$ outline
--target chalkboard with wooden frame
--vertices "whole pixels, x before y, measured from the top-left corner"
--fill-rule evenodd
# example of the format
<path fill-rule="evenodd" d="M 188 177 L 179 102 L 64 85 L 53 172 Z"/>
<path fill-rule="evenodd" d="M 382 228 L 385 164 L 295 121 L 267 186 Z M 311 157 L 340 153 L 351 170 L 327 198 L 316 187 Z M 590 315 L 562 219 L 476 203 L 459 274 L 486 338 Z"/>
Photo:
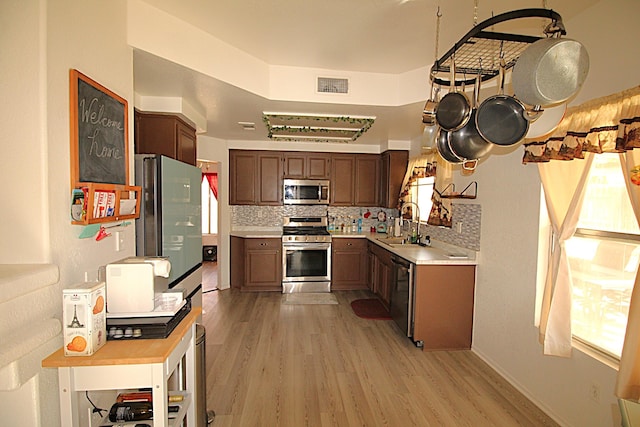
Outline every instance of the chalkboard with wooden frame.
<path fill-rule="evenodd" d="M 71 132 L 71 188 L 86 186 L 90 183 L 99 183 L 125 185 L 129 185 L 128 136 L 128 105 L 126 100 L 75 69 L 70 69 L 70 110 Z"/>

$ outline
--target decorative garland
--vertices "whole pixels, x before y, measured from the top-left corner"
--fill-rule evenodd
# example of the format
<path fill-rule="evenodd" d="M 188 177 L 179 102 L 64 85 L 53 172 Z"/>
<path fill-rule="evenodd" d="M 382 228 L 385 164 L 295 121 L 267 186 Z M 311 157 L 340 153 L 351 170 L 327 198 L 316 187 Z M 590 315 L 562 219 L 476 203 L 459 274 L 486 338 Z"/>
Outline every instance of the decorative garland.
<path fill-rule="evenodd" d="M 287 141 L 293 141 L 297 140 L 294 136 L 288 137 L 274 136 L 274 131 L 283 132 L 294 134 L 307 134 L 314 133 L 326 134 L 331 133 L 350 136 L 350 140 L 354 141 L 364 133 L 369 130 L 376 118 L 374 117 L 325 116 L 287 115 L 263 114 L 263 120 L 268 131 L 268 138 L 273 139 Z M 287 121 L 297 121 L 310 120 L 320 122 L 329 121 L 337 124 L 342 123 L 352 125 L 359 125 L 358 129 L 337 129 L 307 126 L 272 125 L 271 121 L 276 119 Z M 329 142 L 337 140 L 344 140 L 345 138 L 318 137 L 312 139 L 318 142 Z"/>

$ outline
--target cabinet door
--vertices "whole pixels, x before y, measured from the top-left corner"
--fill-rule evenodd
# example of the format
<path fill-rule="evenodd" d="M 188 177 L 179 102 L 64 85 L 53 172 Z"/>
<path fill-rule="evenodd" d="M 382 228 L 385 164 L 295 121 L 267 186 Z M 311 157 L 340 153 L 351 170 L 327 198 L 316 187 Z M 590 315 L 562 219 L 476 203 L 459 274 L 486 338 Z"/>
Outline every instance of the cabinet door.
<path fill-rule="evenodd" d="M 176 125 L 175 120 L 169 116 L 156 114 L 149 114 L 136 112 L 135 117 L 135 154 L 160 154 L 172 158 L 177 159 L 176 143 L 175 139 L 176 131 L 175 129 Z"/>
<path fill-rule="evenodd" d="M 342 206 L 352 206 L 354 202 L 354 187 L 355 155 L 343 154 L 341 155 L 332 155 L 331 160 L 332 164 L 331 173 L 331 205 Z"/>
<path fill-rule="evenodd" d="M 245 281 L 242 290 L 274 291 L 282 291 L 282 252 L 280 239 L 256 238 L 258 239 L 245 239 Z"/>
<path fill-rule="evenodd" d="M 288 152 L 283 154 L 284 168 L 283 174 L 285 178 L 294 179 L 303 179 L 307 177 L 306 157 L 305 153 L 297 152 L 288 153 Z"/>
<path fill-rule="evenodd" d="M 362 238 L 340 238 L 332 240 L 332 289 L 337 290 L 344 290 L 367 289 L 367 240 Z"/>
<path fill-rule="evenodd" d="M 308 153 L 306 161 L 307 169 L 307 178 L 312 179 L 330 179 L 331 171 L 331 158 L 329 154 L 317 153 Z"/>
<path fill-rule="evenodd" d="M 265 153 L 258 154 L 257 160 L 259 169 L 258 182 L 259 191 L 258 192 L 258 204 L 263 205 L 283 205 L 282 196 L 283 187 L 282 174 L 282 156 L 279 152 Z"/>
<path fill-rule="evenodd" d="M 388 256 L 386 255 L 380 258 L 377 272 L 378 276 L 379 288 L 377 293 L 386 308 L 389 308 L 390 304 L 391 291 L 393 286 L 394 278 L 394 267 L 391 261 L 391 256 L 389 252 Z"/>
<path fill-rule="evenodd" d="M 382 207 L 389 208 L 396 208 L 398 203 L 399 195 L 402 190 L 402 186 L 408 163 L 408 151 L 386 151 L 381 156 L 380 198 L 380 203 Z"/>
<path fill-rule="evenodd" d="M 244 286 L 244 270 L 245 266 L 244 257 L 244 239 L 236 236 L 231 236 L 230 239 L 230 287 L 240 289 Z"/>
<path fill-rule="evenodd" d="M 230 150 L 229 191 L 229 204 L 234 205 L 252 205 L 256 203 L 257 199 L 256 195 L 257 169 L 257 156 L 255 152 L 238 150 Z"/>
<path fill-rule="evenodd" d="M 178 121 L 177 124 L 176 134 L 177 142 L 177 160 L 196 166 L 196 139 L 195 130 Z"/>
<path fill-rule="evenodd" d="M 302 152 L 283 152 L 284 166 L 283 174 L 285 178 L 296 179 L 330 179 L 331 172 L 330 168 L 331 162 L 331 158 L 330 154 L 324 153 Z"/>
<path fill-rule="evenodd" d="M 379 163 L 380 157 L 376 155 L 359 154 L 355 156 L 355 197 L 354 204 L 357 206 L 378 206 L 380 171 Z"/>

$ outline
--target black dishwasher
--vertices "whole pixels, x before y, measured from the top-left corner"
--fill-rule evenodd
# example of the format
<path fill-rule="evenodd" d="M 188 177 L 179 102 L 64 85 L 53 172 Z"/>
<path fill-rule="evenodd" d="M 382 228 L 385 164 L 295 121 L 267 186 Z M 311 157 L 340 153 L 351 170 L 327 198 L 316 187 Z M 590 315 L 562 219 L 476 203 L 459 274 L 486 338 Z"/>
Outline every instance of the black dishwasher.
<path fill-rule="evenodd" d="M 413 337 L 413 331 L 414 309 L 413 305 L 414 299 L 413 264 L 402 258 L 393 256 L 392 260 L 394 267 L 394 279 L 392 285 L 390 303 L 390 314 L 393 319 L 407 337 Z"/>

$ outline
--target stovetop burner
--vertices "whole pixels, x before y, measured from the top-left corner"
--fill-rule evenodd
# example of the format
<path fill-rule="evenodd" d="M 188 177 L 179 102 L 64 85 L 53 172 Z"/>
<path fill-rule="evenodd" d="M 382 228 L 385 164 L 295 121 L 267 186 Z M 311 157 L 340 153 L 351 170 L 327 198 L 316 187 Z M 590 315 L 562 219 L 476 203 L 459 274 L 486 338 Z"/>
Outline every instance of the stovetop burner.
<path fill-rule="evenodd" d="M 285 217 L 283 225 L 283 242 L 302 242 L 331 242 L 331 236 L 327 229 L 327 217 Z"/>

